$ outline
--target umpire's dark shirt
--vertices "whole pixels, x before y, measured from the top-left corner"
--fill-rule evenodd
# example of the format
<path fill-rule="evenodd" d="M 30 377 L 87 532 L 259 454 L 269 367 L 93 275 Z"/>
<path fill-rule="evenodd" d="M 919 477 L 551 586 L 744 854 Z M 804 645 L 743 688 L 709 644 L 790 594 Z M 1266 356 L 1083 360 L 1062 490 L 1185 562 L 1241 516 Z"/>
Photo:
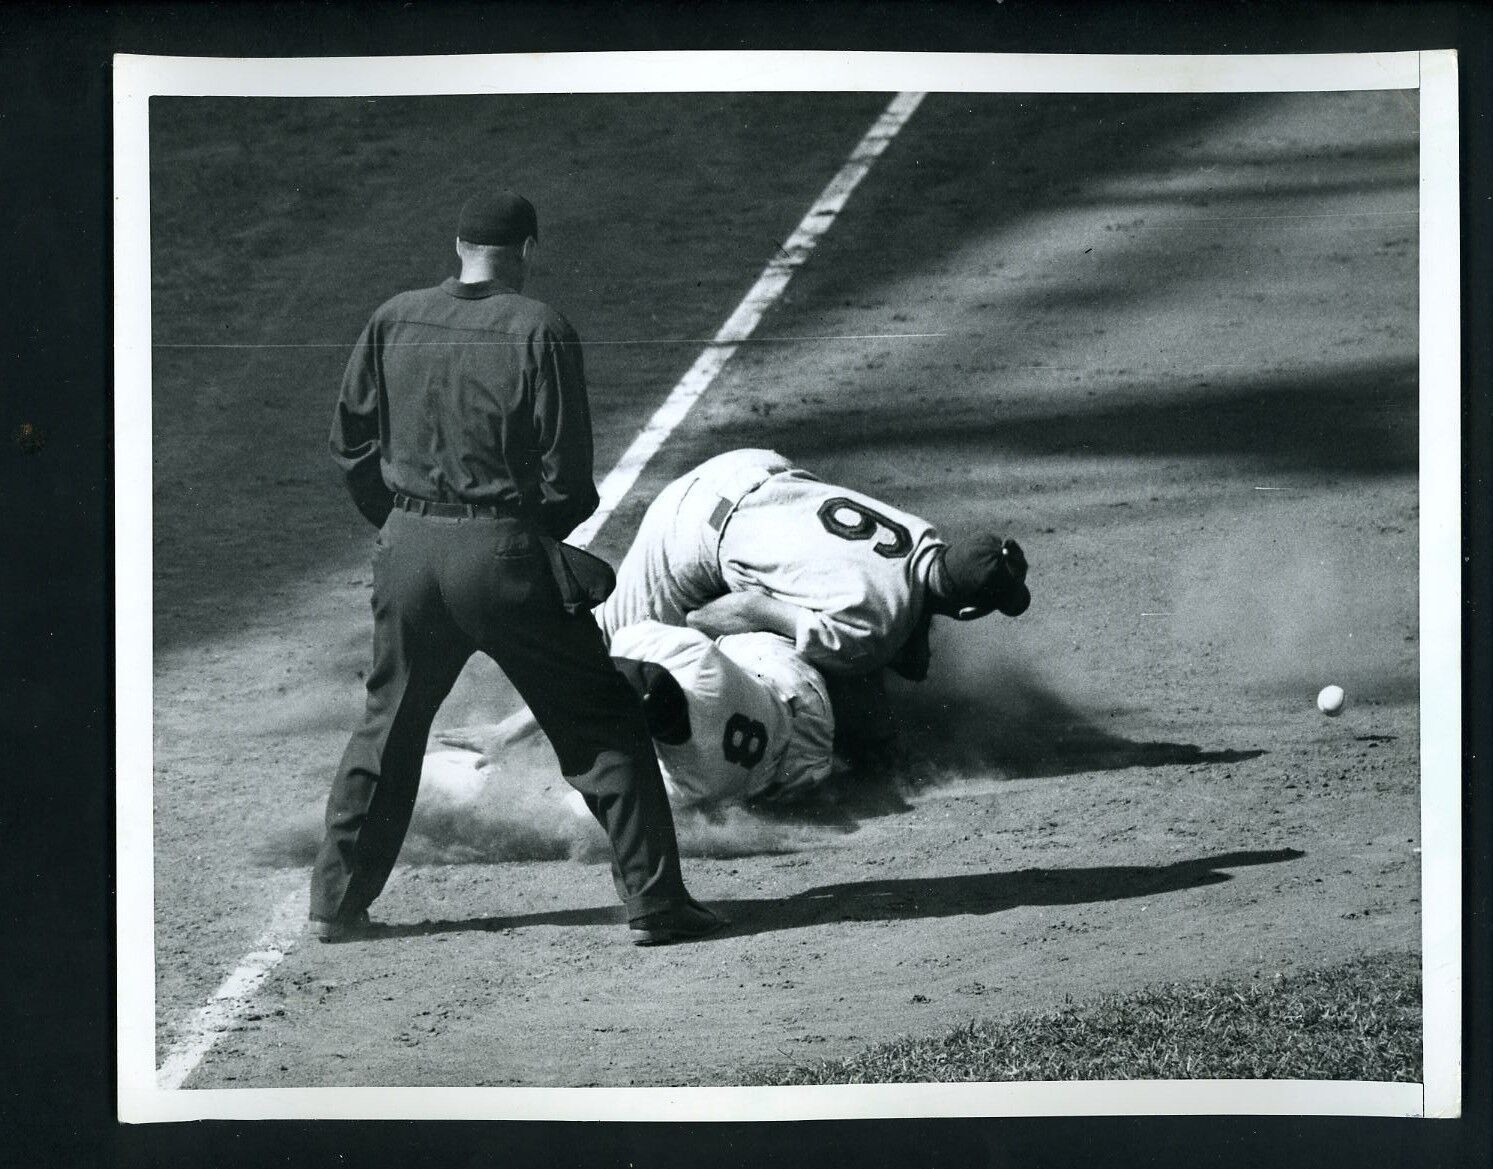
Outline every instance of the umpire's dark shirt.
<path fill-rule="evenodd" d="M 380 526 L 391 508 L 393 491 L 429 501 L 486 505 L 530 520 L 559 540 L 596 509 L 591 430 L 580 344 L 574 329 L 558 312 L 495 281 L 464 283 L 452 278 L 437 287 L 399 294 L 376 310 L 359 339 L 346 370 L 329 443 L 360 512 Z"/>

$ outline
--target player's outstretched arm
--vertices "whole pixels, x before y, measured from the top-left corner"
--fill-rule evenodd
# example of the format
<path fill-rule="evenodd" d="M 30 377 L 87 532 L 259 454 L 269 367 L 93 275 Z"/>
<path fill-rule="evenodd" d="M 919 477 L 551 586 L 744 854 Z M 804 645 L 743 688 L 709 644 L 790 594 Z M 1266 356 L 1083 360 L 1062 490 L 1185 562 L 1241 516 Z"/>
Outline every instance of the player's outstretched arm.
<path fill-rule="evenodd" d="M 521 707 L 498 723 L 452 728 L 435 733 L 433 737 L 444 745 L 488 755 L 496 754 L 501 748 L 512 745 L 536 734 L 540 729 L 537 721 L 526 705 Z"/>
<path fill-rule="evenodd" d="M 687 625 L 713 638 L 736 634 L 759 632 L 772 632 L 791 640 L 796 638 L 800 613 L 805 612 L 800 607 L 763 594 L 751 592 L 731 592 L 686 615 Z"/>

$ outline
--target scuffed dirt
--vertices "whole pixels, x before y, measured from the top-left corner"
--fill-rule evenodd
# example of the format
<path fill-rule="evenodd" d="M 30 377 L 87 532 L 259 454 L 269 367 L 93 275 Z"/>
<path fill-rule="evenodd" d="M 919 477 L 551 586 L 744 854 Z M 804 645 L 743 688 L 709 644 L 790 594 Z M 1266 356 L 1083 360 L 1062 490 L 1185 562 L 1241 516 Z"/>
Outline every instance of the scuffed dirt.
<path fill-rule="evenodd" d="M 1416 120 L 1413 95 L 1391 93 L 1211 97 L 931 96 L 867 179 L 784 298 L 660 455 L 598 545 L 615 558 L 654 491 L 694 462 L 729 446 L 775 445 L 814 470 L 933 518 L 954 535 L 992 524 L 1020 537 L 1033 564 L 1029 613 L 936 631 L 934 682 L 898 692 L 915 772 L 797 816 L 680 818 L 691 888 L 734 920 L 707 943 L 648 951 L 630 947 L 595 835 L 576 828 L 545 754 L 511 755 L 467 802 L 425 792 L 405 866 L 374 910 L 387 931 L 353 945 L 297 947 L 186 1086 L 730 1084 L 752 1065 L 833 1056 L 894 1036 L 1169 980 L 1326 964 L 1354 954 L 1419 946 L 1416 406 Z M 615 99 L 487 100 L 483 117 L 454 117 L 435 102 L 156 107 L 156 341 L 328 342 L 326 350 L 158 351 L 156 389 L 156 909 L 160 1053 L 259 934 L 277 902 L 303 884 L 321 798 L 359 707 L 369 645 L 367 533 L 324 466 L 322 438 L 346 346 L 370 308 L 395 288 L 442 276 L 449 206 L 491 139 L 556 221 L 534 289 L 564 308 L 587 339 L 604 470 L 748 286 L 883 103 L 878 95 L 647 99 L 646 120 Z M 513 699 L 492 667 L 469 670 L 438 725 L 495 722 Z M 238 191 L 245 230 L 223 237 L 197 208 L 216 190 Z M 256 257 L 252 278 L 230 288 L 209 278 L 214 247 Z M 1343 717 L 1323 719 L 1312 698 L 1330 680 L 1349 691 Z M 235 142 L 278 158 L 269 169 L 234 160 Z M 355 202 L 335 162 L 369 172 Z"/>

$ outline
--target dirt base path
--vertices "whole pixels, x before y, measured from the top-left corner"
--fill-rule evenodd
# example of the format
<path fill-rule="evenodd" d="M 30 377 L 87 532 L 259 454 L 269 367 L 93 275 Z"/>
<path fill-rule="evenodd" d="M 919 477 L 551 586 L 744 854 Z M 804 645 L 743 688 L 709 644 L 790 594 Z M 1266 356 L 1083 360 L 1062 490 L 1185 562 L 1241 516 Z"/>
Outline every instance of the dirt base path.
<path fill-rule="evenodd" d="M 907 737 L 928 771 L 907 796 L 873 791 L 799 820 L 685 826 L 690 886 L 732 916 L 733 929 L 703 944 L 646 952 L 629 947 L 602 863 L 543 823 L 525 844 L 471 833 L 442 855 L 437 810 L 422 807 L 426 848 L 375 907 L 390 932 L 355 945 L 297 947 L 277 970 L 244 1023 L 205 1058 L 187 1086 L 342 1084 L 726 1084 L 760 1063 L 837 1055 L 899 1034 L 1175 979 L 1324 964 L 1356 953 L 1417 947 L 1419 938 L 1414 96 L 1386 93 L 1193 98 L 929 97 L 771 316 L 665 450 L 601 541 L 614 554 L 660 484 L 723 447 L 773 445 L 815 470 L 933 518 L 954 536 L 991 523 L 1019 535 L 1031 555 L 1034 605 L 1024 617 L 938 631 L 935 684 L 903 694 Z M 156 743 L 158 1033 L 163 1053 L 304 875 L 300 842 L 356 711 L 367 643 L 366 536 L 314 466 L 321 422 L 293 468 L 256 471 L 269 506 L 235 503 L 219 543 L 193 530 L 191 501 L 243 421 L 159 434 L 161 527 Z M 709 335 L 765 259 L 691 253 L 728 234 L 686 218 L 739 179 L 755 188 L 736 199 L 780 240 L 873 116 L 880 100 L 758 98 L 753 121 L 693 197 L 664 182 L 663 154 L 635 141 L 626 199 L 589 188 L 598 220 L 634 202 L 671 197 L 671 282 L 611 303 L 591 274 L 559 266 L 546 290 L 591 337 L 656 311 L 661 333 Z M 602 347 L 605 444 L 617 451 L 699 347 L 654 364 L 648 386 L 626 378 L 631 357 Z M 291 409 L 295 436 L 322 414 L 340 360 L 327 356 L 312 383 L 261 370 L 265 417 Z M 501 716 L 508 698 L 491 672 L 474 671 L 442 716 L 445 726 Z M 572 121 L 530 110 L 532 133 L 575 140 L 576 167 L 612 113 L 578 102 Z M 348 288 L 333 333 L 348 331 L 381 294 L 370 278 Z M 775 161 L 783 125 L 813 125 L 790 172 Z M 708 111 L 673 123 L 675 158 L 712 129 Z M 1349 711 L 1327 721 L 1311 701 L 1328 680 L 1348 688 Z M 264 550 L 247 592 L 223 565 L 245 547 Z M 353 138 L 408 149 L 415 118 L 381 138 L 365 125 Z M 419 181 L 401 169 L 382 205 L 395 206 Z M 695 269 L 716 291 L 691 302 Z"/>

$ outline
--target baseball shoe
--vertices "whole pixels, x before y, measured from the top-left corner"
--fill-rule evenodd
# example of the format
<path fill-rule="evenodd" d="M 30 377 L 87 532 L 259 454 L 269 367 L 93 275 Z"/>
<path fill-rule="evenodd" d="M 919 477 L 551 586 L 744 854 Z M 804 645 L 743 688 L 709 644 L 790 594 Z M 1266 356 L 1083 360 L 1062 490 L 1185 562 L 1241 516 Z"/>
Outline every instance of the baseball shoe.
<path fill-rule="evenodd" d="M 649 946 L 694 940 L 707 936 L 728 924 L 726 919 L 692 898 L 680 904 L 630 921 L 634 945 Z"/>
<path fill-rule="evenodd" d="M 377 929 L 370 920 L 369 912 L 365 909 L 353 914 L 329 920 L 314 918 L 309 919 L 309 933 L 322 943 L 340 943 L 370 936 Z"/>

